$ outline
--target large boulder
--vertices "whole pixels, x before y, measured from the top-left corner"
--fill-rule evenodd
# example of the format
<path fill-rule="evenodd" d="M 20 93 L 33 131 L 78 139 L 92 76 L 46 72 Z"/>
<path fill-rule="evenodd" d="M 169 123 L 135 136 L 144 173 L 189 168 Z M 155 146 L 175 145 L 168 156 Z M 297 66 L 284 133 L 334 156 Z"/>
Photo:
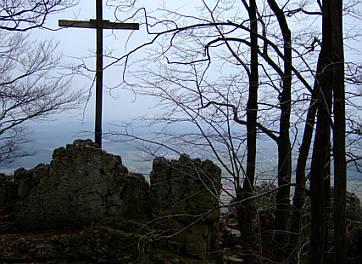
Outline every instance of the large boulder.
<path fill-rule="evenodd" d="M 14 185 L 16 186 L 15 203 L 13 207 L 12 219 L 19 228 L 32 230 L 56 227 L 64 227 L 88 223 L 109 216 L 126 216 L 130 219 L 139 220 L 145 219 L 148 207 L 147 203 L 148 199 L 149 186 L 142 175 L 129 173 L 127 168 L 123 166 L 119 156 L 106 153 L 100 149 L 90 140 L 77 140 L 63 148 L 59 148 L 53 151 L 53 158 L 49 165 L 39 165 L 32 170 L 18 169 L 14 174 Z M 12 196 L 7 193 L 7 197 Z"/>
<path fill-rule="evenodd" d="M 168 247 L 172 252 L 184 254 L 201 259 L 213 259 L 210 253 L 218 251 L 217 239 L 219 222 L 219 198 L 221 186 L 221 170 L 209 160 L 203 161 L 197 159 L 193 160 L 185 155 L 181 155 L 180 159 L 170 161 L 163 158 L 156 158 L 153 162 L 153 167 L 150 175 L 152 210 L 152 214 L 155 219 L 155 226 L 165 231 L 164 236 L 168 238 Z"/>

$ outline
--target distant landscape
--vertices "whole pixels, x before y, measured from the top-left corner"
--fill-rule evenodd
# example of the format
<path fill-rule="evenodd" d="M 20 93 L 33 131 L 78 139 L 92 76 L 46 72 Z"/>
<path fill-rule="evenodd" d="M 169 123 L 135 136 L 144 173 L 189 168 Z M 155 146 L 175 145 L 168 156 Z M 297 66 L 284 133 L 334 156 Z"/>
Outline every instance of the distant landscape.
<path fill-rule="evenodd" d="M 20 158 L 13 163 L 6 167 L 0 165 L 0 172 L 11 174 L 15 169 L 23 167 L 29 169 L 34 167 L 40 163 L 46 164 L 50 162 L 53 150 L 71 143 L 76 139 L 93 139 L 93 123 L 89 122 L 69 121 L 71 122 L 55 122 L 35 123 L 31 126 L 32 133 L 29 137 L 33 140 L 25 146 L 26 151 L 33 154 L 31 156 Z M 114 141 L 112 137 L 107 134 L 111 131 L 116 131 L 118 122 L 110 122 L 105 124 L 103 129 L 105 138 L 103 142 L 103 149 L 107 152 L 121 156 L 123 164 L 131 171 L 144 174 L 147 180 L 152 167 L 152 157 L 145 153 L 140 145 L 134 142 L 129 141 L 125 138 L 121 141 Z M 275 144 L 266 142 L 262 147 L 263 149 L 258 152 L 259 160 L 263 160 L 262 165 L 259 161 L 259 172 L 268 171 L 258 176 L 263 179 L 273 179 L 276 174 L 276 166 L 277 164 Z M 348 190 L 357 194 L 362 201 L 362 176 L 354 166 L 348 166 Z M 141 137 L 149 134 L 148 128 L 139 126 L 135 129 L 134 133 Z M 162 154 L 168 158 L 178 159 L 178 155 L 170 152 Z M 205 159 L 205 154 L 200 156 Z M 186 130 L 191 128 L 187 126 Z"/>

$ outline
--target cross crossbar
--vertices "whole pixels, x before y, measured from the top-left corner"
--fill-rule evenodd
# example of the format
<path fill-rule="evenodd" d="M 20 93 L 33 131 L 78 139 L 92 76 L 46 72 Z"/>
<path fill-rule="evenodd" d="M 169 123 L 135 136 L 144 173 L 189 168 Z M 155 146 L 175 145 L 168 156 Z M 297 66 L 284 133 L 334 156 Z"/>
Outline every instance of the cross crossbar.
<path fill-rule="evenodd" d="M 67 27 L 88 28 L 97 28 L 97 20 L 91 19 L 88 21 L 68 20 L 59 20 L 57 24 L 61 27 Z M 101 28 L 104 29 L 121 29 L 138 30 L 139 28 L 139 24 L 137 23 L 125 23 L 111 22 L 108 20 L 102 20 L 101 25 L 102 23 Z"/>

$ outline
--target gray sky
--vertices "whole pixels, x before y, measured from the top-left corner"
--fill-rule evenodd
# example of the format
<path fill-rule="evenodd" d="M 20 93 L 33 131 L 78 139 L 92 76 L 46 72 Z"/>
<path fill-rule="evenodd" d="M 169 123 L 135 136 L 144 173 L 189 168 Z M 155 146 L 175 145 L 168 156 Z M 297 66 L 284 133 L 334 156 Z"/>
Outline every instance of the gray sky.
<path fill-rule="evenodd" d="M 94 69 L 96 60 L 95 55 L 96 33 L 95 29 L 75 28 L 67 28 L 53 32 L 46 30 L 34 30 L 30 32 L 30 38 L 37 40 L 52 40 L 59 43 L 58 50 L 63 56 L 63 62 L 78 65 L 84 62 L 88 68 Z M 119 66 L 104 71 L 103 122 L 133 118 L 155 110 L 152 108 L 155 104 L 150 98 L 140 97 L 129 91 L 121 90 L 113 90 L 111 97 L 105 87 L 112 87 L 120 82 L 122 72 Z M 113 52 L 117 55 L 120 55 L 141 43 L 144 39 L 146 32 L 142 29 L 136 32 L 132 32 L 127 30 L 104 30 L 104 52 Z M 95 19 L 95 0 L 80 0 L 78 5 L 64 12 L 51 15 L 46 24 L 49 28 L 58 29 L 58 19 L 81 20 Z M 73 77 L 72 86 L 73 89 L 82 89 L 88 91 L 92 83 L 93 73 L 88 73 L 89 78 L 78 76 Z M 91 98 L 85 109 L 84 121 L 93 121 L 95 108 L 94 104 L 95 98 L 95 92 L 93 87 Z M 64 113 L 53 118 L 58 119 L 62 119 L 67 118 L 81 120 L 84 107 L 82 104 L 79 109 Z M 103 18 L 107 20 L 114 21 L 113 12 L 113 8 L 107 8 L 104 0 L 104 11 Z M 132 34 L 132 43 L 127 45 L 127 38 Z M 108 62 L 105 58 L 104 65 Z"/>
<path fill-rule="evenodd" d="M 77 65 L 84 61 L 88 68 L 95 68 L 95 45 L 96 33 L 94 29 L 74 28 L 67 28 L 53 32 L 46 30 L 34 30 L 29 33 L 32 38 L 38 40 L 53 40 L 59 43 L 59 53 L 63 53 L 64 62 Z M 103 103 L 103 123 L 112 122 L 152 114 L 158 111 L 153 107 L 156 102 L 152 102 L 151 98 L 136 96 L 131 92 L 124 90 L 116 90 L 113 94 L 115 98 L 108 95 L 105 88 Z M 113 51 L 115 56 L 120 56 L 148 39 L 149 37 L 143 26 L 139 31 L 132 32 L 124 30 L 104 30 L 104 42 L 105 52 Z M 95 19 L 95 12 L 96 0 L 80 0 L 78 5 L 73 8 L 61 13 L 50 16 L 47 22 L 47 26 L 54 29 L 58 29 L 58 19 L 83 20 Z M 175 12 L 199 12 L 199 9 L 191 9 L 196 5 L 201 5 L 202 1 L 179 0 L 175 1 L 159 0 L 137 0 L 138 5 L 153 9 L 160 7 L 175 10 Z M 104 85 L 110 88 L 121 81 L 122 67 L 113 67 L 104 71 Z M 59 121 L 64 122 L 81 121 L 84 105 L 81 105 L 79 109 L 64 113 L 56 117 Z M 81 89 L 88 90 L 93 80 L 75 75 L 72 84 L 72 88 L 76 90 Z M 94 113 L 95 109 L 94 104 L 95 94 L 93 91 L 93 95 L 86 108 L 84 119 L 88 124 L 94 122 Z M 113 10 L 106 7 L 106 2 L 127 2 L 127 0 L 104 0 L 104 19 L 114 21 Z M 360 43 L 356 40 L 356 52 L 360 49 Z M 345 54 L 347 59 L 352 53 L 349 52 Z M 212 0 L 204 0 L 209 3 L 216 2 Z M 88 77 L 95 77 L 90 72 Z M 361 27 L 360 25 L 354 25 L 357 29 Z M 301 22 L 300 26 L 304 27 L 306 25 Z M 131 33 L 131 41 L 127 41 Z M 39 123 L 45 127 L 47 123 Z M 54 126 L 61 123 L 53 122 Z M 124 13 L 124 18 L 130 14 Z M 143 20 L 133 22 L 144 22 Z M 213 77 L 217 78 L 220 76 L 216 75 Z"/>
<path fill-rule="evenodd" d="M 115 90 L 111 93 L 114 97 L 108 96 L 106 87 L 112 87 L 119 83 L 122 74 L 121 67 L 113 67 L 104 71 L 104 81 L 103 118 L 104 122 L 137 117 L 138 116 L 143 116 L 156 111 L 153 107 L 155 104 L 151 98 L 136 96 L 132 92 L 123 90 Z M 67 28 L 54 32 L 43 30 L 35 30 L 30 33 L 33 38 L 38 39 L 51 39 L 59 43 L 59 52 L 63 54 L 65 62 L 77 65 L 84 61 L 88 68 L 95 69 L 95 43 L 96 33 L 94 29 L 74 28 Z M 133 32 L 126 30 L 104 30 L 104 46 L 105 52 L 112 52 L 116 56 L 122 55 L 147 39 L 147 33 L 143 27 L 138 31 Z M 58 28 L 58 19 L 90 20 L 95 18 L 95 12 L 96 0 L 80 0 L 78 5 L 64 12 L 50 16 L 46 25 L 51 28 Z M 183 0 L 173 1 L 155 0 L 151 1 L 143 0 L 138 0 L 136 5 L 146 7 L 147 9 L 166 8 L 181 12 L 198 12 L 198 10 L 192 8 L 196 5 L 201 5 L 200 1 L 191 1 Z M 75 76 L 72 83 L 72 88 L 88 90 L 92 82 L 91 80 L 80 76 Z M 85 120 L 93 122 L 94 117 L 94 92 L 85 110 Z M 114 21 L 113 9 L 106 6 L 106 2 L 121 3 L 126 1 L 104 0 L 104 19 Z M 77 110 L 67 113 L 61 115 L 61 118 L 81 119 L 84 106 Z M 346 60 L 352 54 L 354 57 L 353 51 L 349 50 L 346 54 Z M 357 40 L 356 45 L 358 51 L 360 43 Z M 94 77 L 90 72 L 88 77 Z M 361 28 L 357 24 L 353 27 Z M 130 14 L 125 13 L 123 18 Z M 132 34 L 129 42 L 129 35 Z M 211 3 L 214 1 L 207 1 L 206 2 Z M 348 25 L 348 20 L 344 22 Z M 105 64 L 108 62 L 105 58 Z M 134 21 L 137 22 L 145 22 L 143 21 Z"/>

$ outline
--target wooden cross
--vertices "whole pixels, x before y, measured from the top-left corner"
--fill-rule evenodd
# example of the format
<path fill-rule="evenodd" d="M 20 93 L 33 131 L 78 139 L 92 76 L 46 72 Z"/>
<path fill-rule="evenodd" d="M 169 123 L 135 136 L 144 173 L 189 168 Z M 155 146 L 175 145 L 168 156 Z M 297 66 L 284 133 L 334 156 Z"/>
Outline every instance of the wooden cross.
<path fill-rule="evenodd" d="M 102 147 L 102 106 L 103 67 L 103 29 L 116 29 L 139 30 L 139 23 L 122 23 L 110 22 L 107 20 L 103 20 L 103 7 L 102 0 L 96 0 L 96 20 L 92 19 L 88 21 L 64 20 L 59 20 L 57 24 L 61 27 L 93 28 L 97 29 L 97 34 L 96 55 L 97 53 L 96 62 L 96 101 L 95 124 L 95 141 L 101 149 Z"/>

